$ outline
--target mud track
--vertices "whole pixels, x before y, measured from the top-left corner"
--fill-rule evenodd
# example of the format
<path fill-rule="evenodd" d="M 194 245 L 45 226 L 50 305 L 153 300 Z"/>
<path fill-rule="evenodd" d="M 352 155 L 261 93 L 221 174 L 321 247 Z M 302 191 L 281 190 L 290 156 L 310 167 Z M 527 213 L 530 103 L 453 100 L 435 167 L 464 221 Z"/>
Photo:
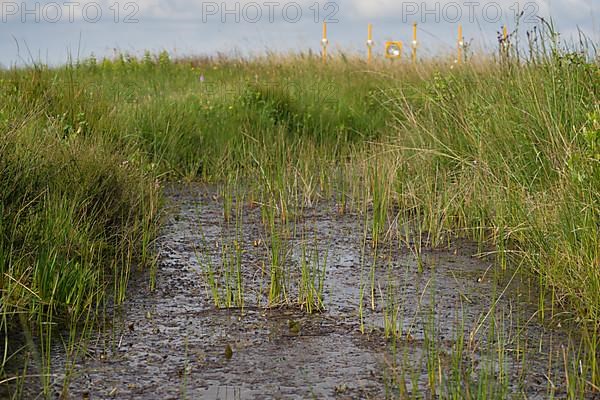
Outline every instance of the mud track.
<path fill-rule="evenodd" d="M 384 246 L 375 257 L 370 245 L 363 254 L 363 219 L 355 215 L 338 215 L 333 204 L 304 210 L 288 240 L 288 263 L 293 278 L 299 262 L 301 242 L 310 241 L 308 247 L 328 255 L 324 294 L 325 312 L 309 315 L 294 303 L 294 278 L 289 288 L 290 305 L 267 308 L 265 267 L 269 265 L 268 244 L 259 209 L 244 205 L 243 225 L 224 222 L 223 204 L 213 188 L 199 186 L 171 189 L 168 194 L 168 213 L 158 241 L 159 262 L 155 292 L 149 289 L 147 273 L 132 278 L 127 302 L 113 314 L 112 324 L 87 346 L 85 356 L 78 359 L 68 383 L 71 398 L 112 399 L 218 399 L 395 398 L 402 389 L 395 378 L 405 372 L 406 393 L 419 392 L 420 399 L 428 396 L 427 360 L 433 337 L 440 372 L 449 378 L 458 337 L 463 336 L 467 342 L 460 362 L 471 367 L 475 377 L 488 367 L 504 375 L 512 398 L 547 399 L 548 377 L 558 386 L 562 383 L 560 365 L 548 367 L 549 354 L 556 358 L 561 345 L 568 342 L 564 333 L 549 331 L 531 318 L 535 310 L 527 305 L 532 300 L 525 284 L 497 273 L 492 261 L 472 257 L 477 249 L 463 244 L 442 251 L 430 250 L 423 253 L 424 269 L 420 272 L 412 252 Z M 245 308 L 217 309 L 205 275 L 207 265 L 221 265 L 226 254 L 223 249 L 235 241 L 241 246 Z M 384 316 L 390 314 L 387 293 L 392 293 L 400 335 L 395 347 L 384 336 Z M 376 309 L 371 309 L 369 270 L 374 258 L 377 265 L 375 275 Z M 502 369 L 492 361 L 497 337 L 506 351 Z M 364 334 L 360 332 L 359 305 L 361 283 L 365 285 L 364 306 Z M 57 392 L 65 382 L 60 375 L 56 380 Z M 528 349 L 526 363 L 522 359 L 523 349 Z M 57 365 L 61 365 L 60 354 L 55 356 Z"/>

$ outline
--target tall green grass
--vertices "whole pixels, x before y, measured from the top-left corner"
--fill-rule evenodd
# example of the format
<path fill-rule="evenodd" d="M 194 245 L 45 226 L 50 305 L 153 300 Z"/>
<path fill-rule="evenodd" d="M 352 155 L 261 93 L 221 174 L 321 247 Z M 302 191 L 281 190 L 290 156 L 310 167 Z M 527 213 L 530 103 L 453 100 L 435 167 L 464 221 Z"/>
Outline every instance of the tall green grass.
<path fill-rule="evenodd" d="M 8 373 L 6 360 L 15 355 L 24 338 L 30 339 L 22 353 L 36 353 L 37 374 L 48 375 L 50 341 L 59 331 L 70 330 L 72 338 L 82 333 L 82 327 L 89 326 L 101 304 L 107 283 L 113 282 L 115 301 L 122 302 L 131 265 L 149 263 L 153 257 L 149 249 L 155 228 L 158 205 L 158 189 L 154 174 L 127 161 L 136 150 L 120 148 L 106 136 L 93 134 L 84 118 L 91 117 L 92 104 L 83 100 L 85 94 L 69 80 L 73 73 L 69 68 L 63 71 L 65 80 L 56 81 L 56 72 L 36 67 L 29 69 L 1 73 L 0 185 L 0 312 L 2 316 L 0 330 L 4 349 L 0 372 L 1 380 Z M 45 339 L 40 352 L 31 338 Z"/>
<path fill-rule="evenodd" d="M 552 289 L 554 302 L 560 303 L 576 315 L 595 323 L 600 320 L 600 304 L 596 295 L 600 289 L 600 248 L 598 238 L 600 215 L 599 115 L 600 76 L 598 66 L 567 57 L 557 57 L 540 66 L 533 65 L 509 66 L 502 68 L 466 69 L 442 76 L 437 74 L 414 99 L 407 95 L 398 106 L 401 121 L 397 136 L 388 146 L 397 147 L 395 157 L 408 159 L 401 179 L 403 187 L 410 186 L 409 198 L 416 197 L 428 232 L 442 229 L 495 245 L 499 262 L 506 267 L 506 257 L 525 257 L 530 268 L 538 273 L 543 287 Z M 403 199 L 401 208 L 414 204 Z"/>

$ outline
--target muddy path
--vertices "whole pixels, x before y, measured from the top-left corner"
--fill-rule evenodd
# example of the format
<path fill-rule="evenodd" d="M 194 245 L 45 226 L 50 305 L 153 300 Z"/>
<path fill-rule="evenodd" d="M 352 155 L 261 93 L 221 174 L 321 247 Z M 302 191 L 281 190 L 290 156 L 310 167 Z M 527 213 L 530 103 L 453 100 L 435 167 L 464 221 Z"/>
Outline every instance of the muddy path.
<path fill-rule="evenodd" d="M 355 215 L 338 215 L 333 204 L 304 210 L 286 239 L 285 261 L 290 276 L 285 286 L 288 303 L 267 309 L 269 276 L 266 270 L 271 259 L 270 238 L 262 225 L 260 208 L 243 205 L 243 223 L 224 222 L 223 201 L 212 187 L 195 186 L 171 189 L 167 194 L 169 212 L 157 242 L 159 259 L 155 291 L 150 291 L 147 273 L 132 277 L 127 303 L 114 312 L 111 321 L 76 360 L 70 377 L 60 373 L 55 380 L 57 394 L 66 384 L 70 398 L 112 399 L 216 399 L 397 398 L 405 395 L 426 398 L 431 394 L 431 380 L 449 382 L 456 371 L 468 371 L 475 394 L 478 383 L 485 382 L 497 394 L 506 398 L 546 399 L 551 387 L 557 397 L 564 393 L 563 370 L 559 357 L 561 349 L 571 344 L 565 332 L 538 324 L 534 307 L 526 305 L 537 298 L 518 277 L 497 272 L 492 261 L 473 257 L 477 249 L 464 243 L 443 251 L 425 250 L 421 268 L 410 250 L 384 246 L 376 253 L 363 243 L 363 219 Z M 309 315 L 296 304 L 298 267 L 308 251 L 326 262 L 323 296 L 325 311 Z M 243 307 L 217 309 L 206 271 L 226 264 L 233 245 L 240 258 Z M 58 348 L 55 357 L 56 371 L 65 370 Z M 386 338 L 386 327 L 394 326 L 398 340 Z M 363 302 L 361 323 L 359 302 Z"/>

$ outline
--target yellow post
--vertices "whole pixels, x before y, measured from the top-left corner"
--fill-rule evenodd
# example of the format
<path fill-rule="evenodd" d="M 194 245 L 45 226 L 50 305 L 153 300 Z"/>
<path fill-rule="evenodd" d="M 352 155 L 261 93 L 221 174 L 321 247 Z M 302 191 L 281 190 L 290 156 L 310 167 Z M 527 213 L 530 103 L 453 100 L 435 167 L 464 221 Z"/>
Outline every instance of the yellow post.
<path fill-rule="evenodd" d="M 372 60 L 372 49 L 373 43 L 372 28 L 372 24 L 368 24 L 368 38 L 367 42 L 368 54 L 368 63 L 370 64 Z"/>
<path fill-rule="evenodd" d="M 327 34 L 327 23 L 323 21 L 322 40 L 322 54 L 323 62 L 326 63 L 327 61 L 327 47 L 328 43 Z"/>
<path fill-rule="evenodd" d="M 460 25 L 459 23 L 458 30 L 457 52 L 457 63 L 460 64 L 462 63 L 463 55 L 463 48 L 464 44 L 463 39 L 463 31 L 461 23 Z"/>
<path fill-rule="evenodd" d="M 508 58 L 509 54 L 509 50 L 508 33 L 508 29 L 506 25 L 504 25 L 503 28 L 503 34 L 501 47 L 502 55 L 503 57 Z"/>
<path fill-rule="evenodd" d="M 417 57 L 417 44 L 418 46 L 417 37 L 417 24 L 415 21 L 413 24 L 413 32 L 412 51 L 412 62 L 415 63 L 416 63 Z"/>

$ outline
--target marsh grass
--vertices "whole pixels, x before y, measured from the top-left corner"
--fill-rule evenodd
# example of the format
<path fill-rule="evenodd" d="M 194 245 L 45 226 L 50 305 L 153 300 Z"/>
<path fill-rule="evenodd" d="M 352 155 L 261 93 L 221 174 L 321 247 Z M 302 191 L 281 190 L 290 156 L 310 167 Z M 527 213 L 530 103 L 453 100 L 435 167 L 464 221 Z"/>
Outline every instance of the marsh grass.
<path fill-rule="evenodd" d="M 300 269 L 300 275 L 298 285 L 298 303 L 300 307 L 310 314 L 317 312 L 321 312 L 325 310 L 324 297 L 324 293 L 328 253 L 328 248 L 323 252 L 319 251 L 318 237 L 316 232 L 311 249 L 307 249 L 306 239 L 304 237 L 301 242 Z"/>
<path fill-rule="evenodd" d="M 52 70 L 42 65 L 0 71 L 0 246 L 1 330 L 5 348 L 0 379 L 16 376 L 6 368 L 12 353 L 27 350 L 37 355 L 31 344 L 19 350 L 13 338 L 21 332 L 35 332 L 44 344 L 37 360 L 45 376 L 50 376 L 49 349 L 57 326 L 90 329 L 108 287 L 117 303 L 123 300 L 133 265 L 157 267 L 151 244 L 156 234 L 160 181 L 182 179 L 224 183 L 225 222 L 232 220 L 233 188 L 242 182 L 252 203 L 261 206 L 269 259 L 262 272 L 268 277 L 269 304 L 290 303 L 288 237 L 304 207 L 337 198 L 339 211 L 353 210 L 363 214 L 365 222 L 364 243 L 376 252 L 392 238 L 396 219 L 398 242 L 408 245 L 423 269 L 422 246 L 446 246 L 456 237 L 476 241 L 481 252 L 492 252 L 503 269 L 510 270 L 520 265 L 539 282 L 539 319 L 547 320 L 565 312 L 584 332 L 585 344 L 578 376 L 565 356 L 565 371 L 573 396 L 600 386 L 600 374 L 597 367 L 600 276 L 599 222 L 600 218 L 600 72 L 589 50 L 562 46 L 548 29 L 525 50 L 513 43 L 499 59 L 475 57 L 459 68 L 449 66 L 440 58 L 416 66 L 378 61 L 369 66 L 353 57 L 337 57 L 325 66 L 313 55 L 275 56 L 250 60 L 221 58 L 170 60 L 168 54 L 97 61 L 92 59 Z M 243 297 L 238 244 L 223 250 L 224 270 L 231 272 L 225 288 L 217 283 L 217 276 L 206 269 L 216 303 L 221 304 L 221 289 L 233 291 L 224 297 L 240 304 Z M 361 317 L 365 292 L 370 291 L 371 309 L 375 309 L 376 289 L 372 278 L 361 283 Z M 438 372 L 432 370 L 431 385 L 439 386 Z M 572 377 L 586 375 L 587 386 Z M 430 364 L 439 363 L 433 353 Z"/>
<path fill-rule="evenodd" d="M 83 96 L 71 79 L 75 68 L 67 67 L 59 73 L 65 78 L 59 83 L 53 80 L 57 73 L 40 66 L 1 73 L 1 96 L 0 195 L 0 285 L 2 293 L 1 307 L 4 355 L 0 376 L 12 378 L 15 372 L 8 370 L 8 362 L 15 352 L 34 354 L 34 366 L 22 372 L 40 376 L 47 395 L 52 375 L 50 361 L 51 344 L 66 330 L 69 340 L 80 336 L 96 317 L 89 312 L 101 304 L 105 288 L 112 285 L 117 303 L 123 299 L 131 266 L 146 264 L 151 256 L 148 250 L 157 219 L 158 207 L 158 189 L 155 185 L 154 175 L 124 162 L 131 156 L 129 149 L 119 148 L 103 135 L 89 136 L 87 123 L 77 107 L 92 107 L 78 96 Z M 23 348 L 15 348 L 12 339 L 20 336 L 18 331 L 32 337 Z"/>

